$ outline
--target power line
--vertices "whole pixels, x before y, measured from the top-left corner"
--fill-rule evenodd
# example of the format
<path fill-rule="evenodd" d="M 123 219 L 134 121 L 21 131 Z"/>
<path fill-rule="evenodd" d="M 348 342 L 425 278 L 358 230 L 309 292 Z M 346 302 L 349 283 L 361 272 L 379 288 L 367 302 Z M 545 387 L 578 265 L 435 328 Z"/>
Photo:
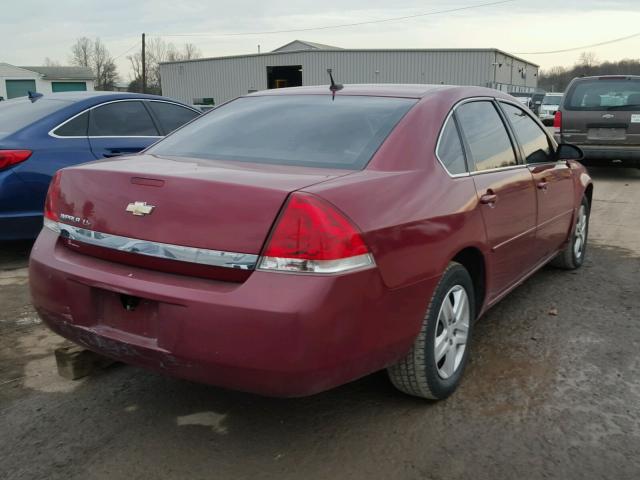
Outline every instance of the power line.
<path fill-rule="evenodd" d="M 137 40 L 134 44 L 122 53 L 112 58 L 115 60 L 123 56 L 128 53 L 134 48 L 138 46 L 139 46 L 139 42 Z"/>
<path fill-rule="evenodd" d="M 640 32 L 638 32 L 627 36 L 614 39 L 598 43 L 576 47 L 558 50 L 548 51 L 526 52 L 515 52 L 514 55 L 529 55 L 548 54 L 552 54 L 569 52 L 602 46 L 611 44 L 631 39 L 640 36 Z"/>
<path fill-rule="evenodd" d="M 194 33 L 172 34 L 154 34 L 155 36 L 164 37 L 216 37 L 239 36 L 264 35 L 287 33 L 292 33 L 350 27 L 411 19 L 415 18 L 462 11 L 516 2 L 522 0 L 503 0 L 485 3 L 422 13 L 418 14 L 367 21 L 343 24 L 295 29 L 251 32 L 240 32 L 213 34 L 211 33 Z"/>

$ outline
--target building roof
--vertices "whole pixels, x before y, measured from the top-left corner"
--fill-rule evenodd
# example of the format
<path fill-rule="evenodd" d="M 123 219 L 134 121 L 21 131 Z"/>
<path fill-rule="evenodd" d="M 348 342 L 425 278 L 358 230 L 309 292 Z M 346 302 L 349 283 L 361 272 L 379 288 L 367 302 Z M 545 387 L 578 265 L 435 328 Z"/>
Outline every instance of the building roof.
<path fill-rule="evenodd" d="M 70 66 L 22 66 L 21 68 L 40 74 L 47 80 L 91 80 L 95 78 L 95 76 L 90 68 L 86 67 Z"/>
<path fill-rule="evenodd" d="M 499 49 L 493 48 L 448 48 L 426 49 L 347 49 L 335 47 L 331 47 L 330 51 L 336 53 L 379 53 L 388 52 L 392 53 L 409 52 L 438 53 L 438 52 L 447 53 L 458 52 L 465 53 L 494 52 L 522 62 L 535 67 L 540 67 L 537 64 Z M 320 54 L 328 51 L 323 49 L 311 48 L 304 50 L 279 50 L 289 45 L 287 44 L 276 51 L 264 53 L 256 53 L 216 57 L 209 57 L 194 59 L 165 62 L 161 62 L 161 65 L 170 64 L 183 64 L 208 61 L 256 57 L 274 55 L 312 54 Z"/>
<path fill-rule="evenodd" d="M 341 50 L 341 48 L 339 47 L 329 45 L 301 40 L 295 40 L 273 50 L 272 52 L 292 51 L 305 50 Z"/>
<path fill-rule="evenodd" d="M 421 98 L 443 92 L 465 92 L 477 96 L 506 96 L 497 90 L 481 87 L 434 84 L 345 84 L 342 89 L 336 92 L 336 96 L 372 96 L 414 98 Z M 245 96 L 269 96 L 292 95 L 332 95 L 328 85 L 316 85 L 262 90 Z"/>

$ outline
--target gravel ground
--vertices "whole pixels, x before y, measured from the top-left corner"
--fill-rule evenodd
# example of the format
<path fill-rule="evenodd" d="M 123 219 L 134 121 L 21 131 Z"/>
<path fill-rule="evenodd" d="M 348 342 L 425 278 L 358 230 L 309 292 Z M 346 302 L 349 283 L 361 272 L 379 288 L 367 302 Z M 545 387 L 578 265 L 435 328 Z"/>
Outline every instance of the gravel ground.
<path fill-rule="evenodd" d="M 544 268 L 487 314 L 476 327 L 471 362 L 460 390 L 446 402 L 428 403 L 395 392 L 382 372 L 310 398 L 279 400 L 228 391 L 169 378 L 125 365 L 115 365 L 80 381 L 67 381 L 57 376 L 52 351 L 63 341 L 41 325 L 29 303 L 26 268 L 29 243 L 0 244 L 0 479 L 235 478 L 324 479 L 335 478 L 510 479 L 639 479 L 640 471 L 640 170 L 593 169 L 596 184 L 588 259 L 577 273 Z"/>

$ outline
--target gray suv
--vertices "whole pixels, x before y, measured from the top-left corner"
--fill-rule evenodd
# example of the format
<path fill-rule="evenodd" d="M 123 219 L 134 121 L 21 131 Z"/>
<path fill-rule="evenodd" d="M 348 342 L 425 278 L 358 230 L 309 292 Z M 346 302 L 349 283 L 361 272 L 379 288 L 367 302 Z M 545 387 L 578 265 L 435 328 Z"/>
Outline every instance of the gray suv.
<path fill-rule="evenodd" d="M 571 143 L 578 146 L 582 149 L 587 160 L 610 161 L 620 161 L 627 165 L 640 167 L 640 76 L 599 76 L 576 78 L 570 83 L 554 120 L 555 135 L 559 143 Z"/>

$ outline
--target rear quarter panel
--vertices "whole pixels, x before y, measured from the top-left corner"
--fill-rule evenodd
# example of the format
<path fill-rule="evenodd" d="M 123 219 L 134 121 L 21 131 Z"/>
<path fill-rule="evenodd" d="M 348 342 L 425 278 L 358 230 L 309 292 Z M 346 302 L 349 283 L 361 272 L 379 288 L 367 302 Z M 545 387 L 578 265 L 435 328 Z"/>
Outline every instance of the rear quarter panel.
<path fill-rule="evenodd" d="M 333 203 L 354 221 L 363 232 L 365 240 L 372 251 L 386 286 L 393 289 L 440 276 L 451 259 L 462 249 L 472 246 L 484 252 L 486 240 L 484 225 L 479 211 L 476 191 L 472 178 L 468 176 L 451 178 L 435 157 L 435 147 L 441 126 L 455 99 L 445 97 L 424 99 L 409 112 L 383 144 L 365 170 L 305 190 L 318 194 Z"/>

